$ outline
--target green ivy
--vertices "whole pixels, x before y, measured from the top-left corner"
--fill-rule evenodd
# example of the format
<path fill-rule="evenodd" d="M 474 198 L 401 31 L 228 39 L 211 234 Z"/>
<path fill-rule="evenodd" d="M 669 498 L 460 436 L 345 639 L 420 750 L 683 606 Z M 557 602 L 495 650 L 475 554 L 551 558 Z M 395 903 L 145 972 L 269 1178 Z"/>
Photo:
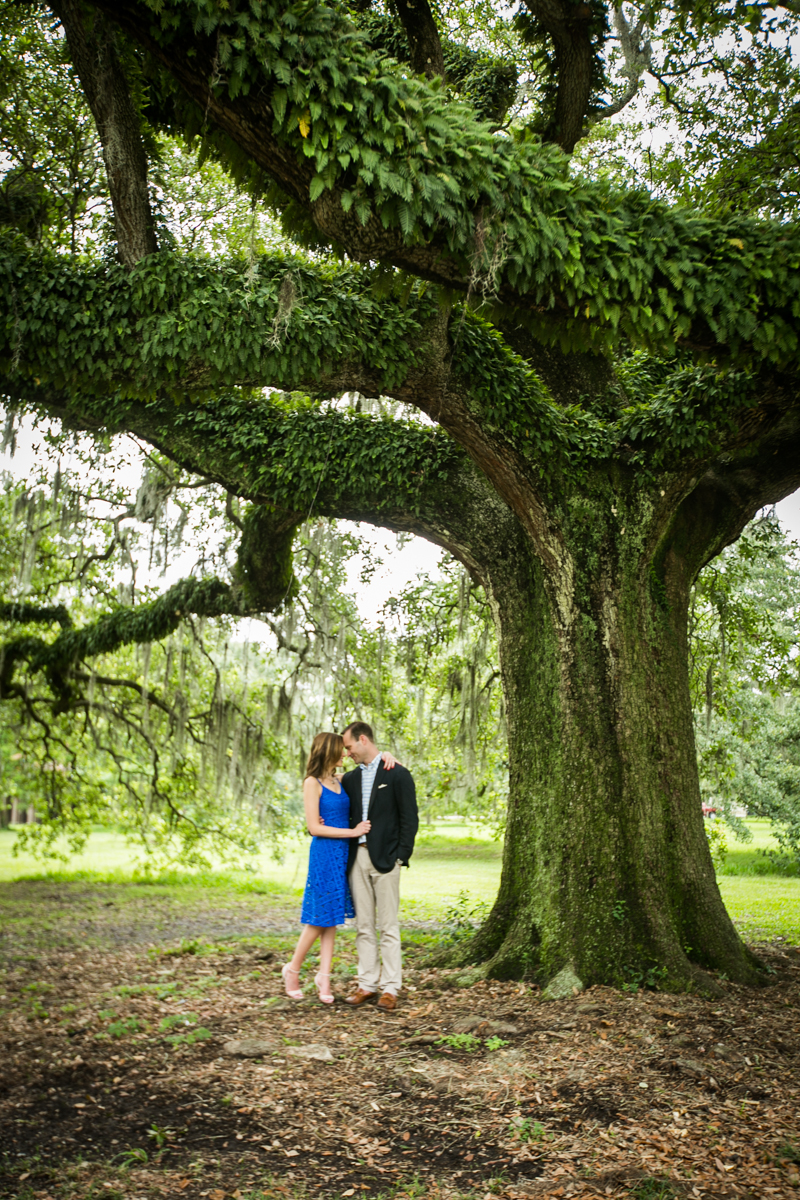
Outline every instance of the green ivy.
<path fill-rule="evenodd" d="M 437 313 L 438 291 L 414 282 L 381 296 L 365 270 L 276 254 L 249 263 L 155 254 L 133 269 L 33 255 L 14 238 L 0 242 L 0 371 L 66 392 L 99 427 L 123 428 L 130 402 L 146 402 L 149 428 L 171 446 L 176 436 L 215 446 L 248 494 L 305 514 L 318 496 L 325 503 L 345 495 L 368 506 L 416 502 L 421 487 L 449 472 L 461 453 L 445 433 L 414 421 L 380 420 L 320 409 L 318 397 L 341 393 L 349 379 L 363 377 L 385 394 L 400 388 L 414 368 L 424 370 Z M 616 392 L 605 405 L 585 400 L 567 407 L 557 404 L 527 361 L 512 351 L 490 321 L 463 305 L 451 317 L 452 372 L 448 385 L 464 397 L 487 435 L 523 455 L 536 475 L 580 471 L 622 453 L 630 464 L 651 472 L 676 457 L 701 456 L 718 444 L 737 411 L 756 399 L 748 372 L 634 354 L 621 361 Z M 315 396 L 262 395 L 229 389 L 231 379 L 286 389 L 312 387 Z"/>
<path fill-rule="evenodd" d="M 685 209 L 671 209 L 643 191 L 619 192 L 604 183 L 572 178 L 568 158 L 526 131 L 497 134 L 467 104 L 451 97 L 440 80 L 426 81 L 377 56 L 343 10 L 303 0 L 287 3 L 241 0 L 147 0 L 153 15 L 150 29 L 166 59 L 181 57 L 184 45 L 206 40 L 214 55 L 216 92 L 235 102 L 240 96 L 257 95 L 271 116 L 271 133 L 308 167 L 310 203 L 335 187 L 342 208 L 365 226 L 374 217 L 383 229 L 400 231 L 407 244 L 437 243 L 458 265 L 463 278 L 490 277 L 499 299 L 521 304 L 537 335 L 571 349 L 612 347 L 624 335 L 647 349 L 671 353 L 682 338 L 786 367 L 797 363 L 800 308 L 800 229 L 739 217 L 712 221 Z"/>
<path fill-rule="evenodd" d="M 1 288 L 0 370 L 9 375 L 19 370 L 57 386 L 95 396 L 116 389 L 124 397 L 147 399 L 165 393 L 180 397 L 236 382 L 276 383 L 286 389 L 318 380 L 318 393 L 337 392 L 336 373 L 343 364 L 363 364 L 389 391 L 402 383 L 415 361 L 413 348 L 436 309 L 431 296 L 405 307 L 384 302 L 372 294 L 370 278 L 364 270 L 309 263 L 298 256 L 269 255 L 251 263 L 235 259 L 223 263 L 162 253 L 144 259 L 133 272 L 113 263 L 78 263 L 66 258 L 31 255 L 18 239 L 6 237 L 0 244 Z"/>

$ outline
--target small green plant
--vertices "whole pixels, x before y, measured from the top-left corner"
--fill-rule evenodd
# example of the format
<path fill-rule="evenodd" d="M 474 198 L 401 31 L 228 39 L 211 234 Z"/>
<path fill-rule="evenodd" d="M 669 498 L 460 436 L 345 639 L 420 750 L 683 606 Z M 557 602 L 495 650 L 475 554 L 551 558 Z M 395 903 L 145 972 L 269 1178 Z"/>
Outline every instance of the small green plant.
<path fill-rule="evenodd" d="M 175 957 L 192 956 L 207 953 L 215 949 L 215 947 L 208 943 L 195 938 L 191 939 L 183 939 L 179 946 L 159 950 L 158 952 L 161 957 Z"/>
<path fill-rule="evenodd" d="M 68 1003 L 60 1007 L 60 1012 L 66 1016 L 73 1014 L 77 1011 L 77 1005 Z"/>
<path fill-rule="evenodd" d="M 626 920 L 627 914 L 627 905 L 625 901 L 620 899 L 616 901 L 611 911 L 613 919 L 621 924 Z"/>
<path fill-rule="evenodd" d="M 124 998 L 146 994 L 150 992 L 156 991 L 162 986 L 159 984 L 148 984 L 147 983 L 132 985 L 119 985 L 113 990 L 119 997 Z"/>
<path fill-rule="evenodd" d="M 628 1194 L 636 1200 L 677 1200 L 677 1194 L 669 1182 L 665 1180 L 652 1177 L 646 1177 L 638 1181 Z"/>
<path fill-rule="evenodd" d="M 485 1045 L 486 1049 L 490 1051 L 496 1051 L 509 1044 L 508 1040 L 503 1039 L 496 1035 L 493 1035 L 487 1039 L 486 1038 Z"/>
<path fill-rule="evenodd" d="M 109 1024 L 106 1031 L 109 1036 L 119 1038 L 127 1036 L 141 1031 L 142 1027 L 137 1017 L 135 1017 L 113 1021 Z"/>
<path fill-rule="evenodd" d="M 517 1136 L 522 1142 L 537 1141 L 543 1140 L 545 1136 L 544 1126 L 539 1122 L 530 1118 L 525 1118 L 520 1120 L 512 1121 L 509 1130 L 511 1134 Z"/>
<path fill-rule="evenodd" d="M 110 1021 L 115 1019 L 118 1015 L 116 1011 L 112 1009 L 104 1009 L 99 1012 L 98 1015 L 101 1020 Z"/>
<path fill-rule="evenodd" d="M 148 1131 L 148 1136 L 154 1140 L 158 1149 L 161 1150 L 174 1135 L 174 1131 L 169 1128 L 153 1125 Z"/>
<path fill-rule="evenodd" d="M 170 1015 L 162 1019 L 159 1024 L 159 1032 L 165 1032 L 178 1026 L 197 1024 L 199 1019 L 196 1013 L 188 1012 Z"/>
<path fill-rule="evenodd" d="M 788 1162 L 796 1164 L 800 1164 L 800 1147 L 790 1142 L 782 1143 L 777 1149 L 775 1155 L 776 1161 L 783 1162 Z"/>
<path fill-rule="evenodd" d="M 148 1157 L 147 1152 L 142 1148 L 133 1148 L 121 1153 L 118 1157 L 122 1159 L 121 1166 L 123 1170 L 129 1168 L 135 1163 L 148 1163 Z"/>
<path fill-rule="evenodd" d="M 658 990 L 660 984 L 666 977 L 668 973 L 666 967 L 660 967 L 655 965 L 648 967 L 637 968 L 630 966 L 624 968 L 630 979 L 622 985 L 622 991 L 634 993 L 643 988 Z"/>
<path fill-rule="evenodd" d="M 713 864 L 717 872 L 721 871 L 724 866 L 728 851 L 728 845 L 725 833 L 720 823 L 715 821 L 705 820 L 704 825 Z"/>
<path fill-rule="evenodd" d="M 190 1045 L 200 1041 L 207 1040 L 213 1036 L 210 1030 L 202 1026 L 198 1027 L 187 1032 L 187 1033 L 168 1036 L 165 1040 L 173 1046 L 186 1045 Z"/>
<path fill-rule="evenodd" d="M 451 942 L 457 942 L 473 935 L 476 927 L 486 919 L 489 907 L 486 901 L 474 900 L 468 890 L 461 890 L 454 904 L 445 909 L 443 924 L 443 935 L 445 940 Z"/>
<path fill-rule="evenodd" d="M 466 1051 L 473 1051 L 479 1048 L 480 1044 L 480 1039 L 470 1032 L 458 1033 L 443 1036 L 438 1039 L 436 1044 L 444 1044 L 454 1049 Z"/>

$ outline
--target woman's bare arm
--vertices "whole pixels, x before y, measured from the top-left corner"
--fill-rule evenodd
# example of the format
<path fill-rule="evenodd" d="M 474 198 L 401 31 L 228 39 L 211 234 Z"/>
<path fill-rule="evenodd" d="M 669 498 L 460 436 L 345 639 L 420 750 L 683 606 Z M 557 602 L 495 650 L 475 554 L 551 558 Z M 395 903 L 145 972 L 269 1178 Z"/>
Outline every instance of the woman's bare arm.
<path fill-rule="evenodd" d="M 332 838 L 348 838 L 359 837 L 369 832 L 372 824 L 368 821 L 359 822 L 354 829 L 325 826 L 320 819 L 319 812 L 319 802 L 322 790 L 319 781 L 312 777 L 307 777 L 304 782 L 303 789 L 303 798 L 307 828 L 311 835 Z"/>

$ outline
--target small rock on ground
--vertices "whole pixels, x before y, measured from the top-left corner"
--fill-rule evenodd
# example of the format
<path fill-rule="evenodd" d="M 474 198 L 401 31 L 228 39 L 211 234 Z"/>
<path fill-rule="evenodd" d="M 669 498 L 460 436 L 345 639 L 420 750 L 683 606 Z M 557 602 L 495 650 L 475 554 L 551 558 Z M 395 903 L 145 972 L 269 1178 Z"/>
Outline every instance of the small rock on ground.
<path fill-rule="evenodd" d="M 456 1020 L 453 1024 L 453 1032 L 464 1032 L 477 1031 L 488 1036 L 500 1034 L 513 1035 L 519 1033 L 518 1026 L 507 1022 L 496 1021 L 477 1015 L 468 1015 Z"/>
<path fill-rule="evenodd" d="M 578 992 L 583 991 L 584 986 L 571 965 L 567 965 L 551 980 L 542 993 L 541 999 L 546 1001 L 564 999 L 572 996 Z"/>
<path fill-rule="evenodd" d="M 251 1038 L 249 1039 L 232 1040 L 224 1044 L 223 1053 L 231 1056 L 248 1057 L 260 1057 L 273 1053 L 273 1047 L 271 1043 L 260 1039 Z"/>
<path fill-rule="evenodd" d="M 287 1055 L 305 1059 L 310 1059 L 322 1061 L 334 1061 L 334 1057 L 328 1046 L 324 1044 L 308 1044 L 306 1045 L 289 1047 L 285 1050 Z"/>
<path fill-rule="evenodd" d="M 265 1009 L 272 1012 L 289 1010 L 298 1002 L 289 1000 L 286 996 L 276 996 L 268 999 L 262 1002 Z"/>

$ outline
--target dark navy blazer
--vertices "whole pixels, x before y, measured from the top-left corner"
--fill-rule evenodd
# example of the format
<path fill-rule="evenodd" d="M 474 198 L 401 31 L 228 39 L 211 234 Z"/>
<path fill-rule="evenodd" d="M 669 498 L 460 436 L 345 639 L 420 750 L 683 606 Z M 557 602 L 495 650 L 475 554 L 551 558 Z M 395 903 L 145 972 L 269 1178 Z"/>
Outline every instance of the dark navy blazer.
<path fill-rule="evenodd" d="M 398 858 L 407 866 L 411 856 L 419 823 L 414 780 L 408 769 L 398 764 L 390 770 L 386 770 L 382 760 L 376 772 L 366 818 L 373 823 L 366 842 L 372 864 L 379 872 L 386 873 L 393 869 Z M 362 773 L 359 766 L 343 775 L 342 785 L 350 800 L 350 828 L 354 827 L 363 820 L 362 803 Z M 349 848 L 348 871 L 353 866 L 359 839 L 351 838 Z"/>

